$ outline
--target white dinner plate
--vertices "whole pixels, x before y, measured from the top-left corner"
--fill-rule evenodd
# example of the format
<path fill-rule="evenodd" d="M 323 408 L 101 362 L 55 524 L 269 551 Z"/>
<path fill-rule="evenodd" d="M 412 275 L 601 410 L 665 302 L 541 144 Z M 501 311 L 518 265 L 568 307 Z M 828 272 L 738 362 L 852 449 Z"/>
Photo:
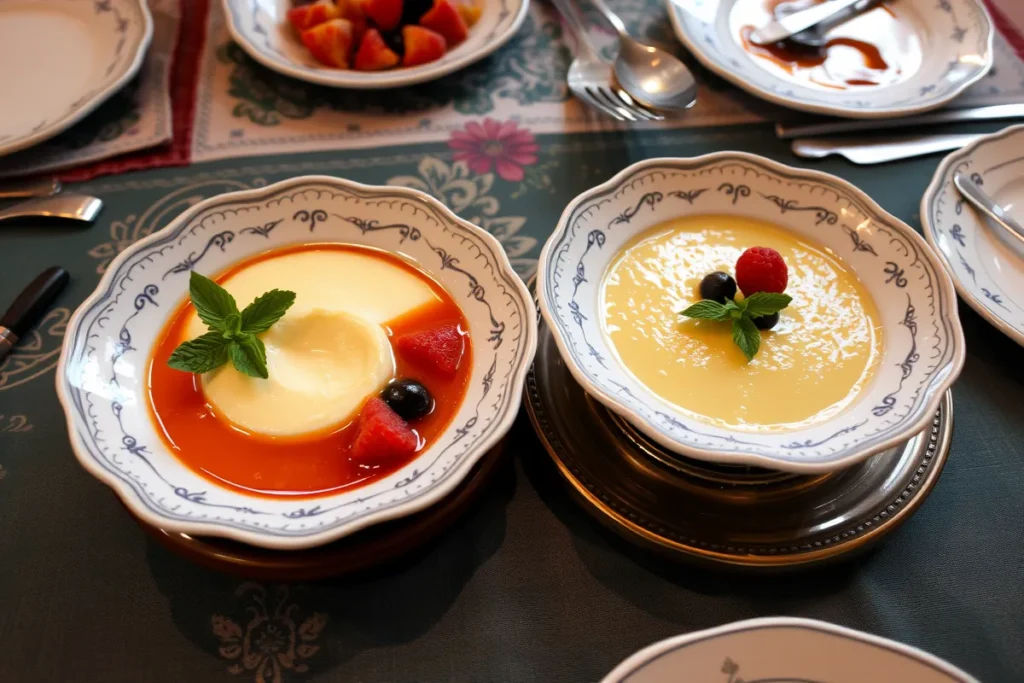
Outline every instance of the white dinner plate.
<path fill-rule="evenodd" d="M 152 18 L 144 0 L 0 0 L 0 157 L 22 150 L 56 135 L 81 119 L 120 88 L 138 72 L 152 37 Z"/>
<path fill-rule="evenodd" d="M 1018 343 L 1024 346 L 1024 251 L 1012 237 L 1004 236 L 1000 228 L 991 224 L 963 199 L 951 181 L 956 171 L 965 172 L 1020 222 L 1024 222 L 1024 125 L 1017 125 L 981 139 L 970 145 L 947 156 L 940 165 L 922 198 L 920 211 L 925 235 L 930 244 L 940 253 L 960 295 L 973 309 Z"/>
<path fill-rule="evenodd" d="M 604 679 L 603 683 L 791 683 L 976 683 L 976 679 L 954 666 L 918 649 L 900 643 L 825 622 L 800 618 L 778 617 L 742 621 L 661 641 L 634 654 L 617 667 Z"/>
<path fill-rule="evenodd" d="M 450 50 L 439 60 L 418 66 L 373 72 L 337 69 L 321 64 L 311 56 L 286 18 L 286 12 L 291 6 L 291 0 L 222 0 L 231 36 L 253 59 L 279 73 L 309 82 L 334 87 L 357 89 L 377 89 L 408 86 L 434 80 L 467 66 L 487 56 L 510 40 L 525 19 L 530 0 L 483 0 L 483 12 L 477 23 L 470 28 L 469 37 L 462 43 Z"/>
<path fill-rule="evenodd" d="M 908 115 L 937 108 L 949 102 L 988 72 L 993 62 L 993 24 L 980 0 L 900 0 L 874 12 L 891 11 L 901 26 L 910 28 L 897 40 L 905 52 L 907 65 L 892 83 L 869 87 L 857 86 L 842 90 L 805 83 L 792 77 L 783 69 L 763 58 L 753 56 L 743 48 L 739 33 L 748 22 L 763 21 L 759 15 L 771 0 L 666 0 L 670 17 L 677 37 L 698 60 L 720 76 L 756 96 L 786 107 L 815 113 L 852 118 L 884 118 Z M 837 35 L 852 24 L 834 29 L 828 36 Z"/>

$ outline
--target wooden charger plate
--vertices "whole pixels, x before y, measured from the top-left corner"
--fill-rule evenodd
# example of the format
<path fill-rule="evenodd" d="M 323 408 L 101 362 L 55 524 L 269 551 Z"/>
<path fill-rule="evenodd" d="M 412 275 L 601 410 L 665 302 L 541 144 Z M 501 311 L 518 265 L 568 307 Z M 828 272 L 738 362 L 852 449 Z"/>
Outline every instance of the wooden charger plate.
<path fill-rule="evenodd" d="M 413 515 L 376 525 L 324 546 L 298 551 L 275 551 L 216 537 L 201 537 L 166 531 L 148 524 L 132 515 L 145 532 L 163 546 L 191 561 L 211 569 L 251 579 L 279 581 L 311 580 L 355 574 L 380 566 L 422 548 L 435 539 L 470 507 L 496 472 L 502 457 L 503 447 L 503 441 L 484 455 L 455 491 L 438 503 Z"/>

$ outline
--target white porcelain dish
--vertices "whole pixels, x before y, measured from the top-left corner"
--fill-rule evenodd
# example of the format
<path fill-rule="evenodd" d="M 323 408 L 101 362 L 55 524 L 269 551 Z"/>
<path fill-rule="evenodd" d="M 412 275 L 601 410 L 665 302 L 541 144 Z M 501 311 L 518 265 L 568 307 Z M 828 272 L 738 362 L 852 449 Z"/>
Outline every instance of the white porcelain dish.
<path fill-rule="evenodd" d="M 894 84 L 838 90 L 801 83 L 744 50 L 738 34 L 745 17 L 744 4 L 761 0 L 665 0 L 676 36 L 699 61 L 717 74 L 753 95 L 789 108 L 821 114 L 853 118 L 884 118 L 904 116 L 937 108 L 949 102 L 988 72 L 992 66 L 994 27 L 981 0 L 901 0 L 888 7 L 901 21 L 909 23 L 920 44 L 920 63 Z"/>
<path fill-rule="evenodd" d="M 155 527 L 181 533 L 227 537 L 253 545 L 282 550 L 308 548 L 334 540 L 373 524 L 407 515 L 431 505 L 453 490 L 477 462 L 510 428 L 520 405 L 523 383 L 536 347 L 536 312 L 530 296 L 494 237 L 457 217 L 429 195 L 406 188 L 366 186 L 332 177 L 313 176 L 292 179 L 264 188 L 220 195 L 191 207 L 167 227 L 128 247 L 113 261 L 95 291 L 73 315 L 68 326 L 57 371 L 57 391 L 66 414 L 72 447 L 83 467 L 114 490 L 134 514 Z M 385 478 L 353 490 L 311 499 L 255 497 L 218 486 L 184 466 L 165 446 L 148 415 L 145 366 L 167 318 L 187 294 L 190 269 L 209 275 L 268 249 L 312 241 L 362 244 L 397 253 L 417 263 L 450 292 L 467 317 L 473 342 L 472 373 L 464 401 L 449 427 L 409 465 Z"/>
<path fill-rule="evenodd" d="M 747 620 L 670 638 L 647 647 L 628 658 L 603 679 L 602 683 L 758 683 L 908 683 L 978 683 L 977 679 L 950 664 L 915 647 L 825 622 L 800 618 L 777 617 Z"/>
<path fill-rule="evenodd" d="M 138 72 L 152 37 L 152 18 L 144 0 L 19 0 L 0 4 L 0 157 L 29 147 L 52 137 L 76 123 L 124 85 Z"/>
<path fill-rule="evenodd" d="M 1020 219 L 1024 219 L 1024 125 L 1017 125 L 983 138 L 947 156 L 940 165 L 922 198 L 920 211 L 925 237 L 941 256 L 961 297 L 978 313 L 1019 344 L 1024 345 L 1024 251 L 1013 238 L 1004 236 L 998 226 L 991 225 L 969 204 L 964 201 L 952 181 L 955 171 L 965 172 L 1001 205 Z"/>
<path fill-rule="evenodd" d="M 724 152 L 686 159 L 652 159 L 632 165 L 604 184 L 582 193 L 569 204 L 542 252 L 538 267 L 538 301 L 566 364 L 586 391 L 669 450 L 702 460 L 808 473 L 839 470 L 911 438 L 929 423 L 943 395 L 960 372 L 964 361 L 964 345 L 953 286 L 935 253 L 913 229 L 886 212 L 856 187 L 833 175 L 785 166 L 758 156 L 737 152 Z M 856 402 L 832 417 L 801 429 L 782 433 L 740 432 L 704 423 L 655 395 L 624 367 L 604 333 L 599 306 L 603 274 L 622 246 L 638 233 L 679 215 L 732 214 L 768 220 L 831 250 L 858 276 L 877 306 L 884 350 L 875 375 Z"/>
<path fill-rule="evenodd" d="M 316 61 L 302 44 L 296 32 L 288 23 L 285 15 L 291 5 L 290 0 L 222 0 L 231 36 L 253 59 L 279 73 L 308 82 L 333 87 L 357 89 L 380 89 L 409 86 L 434 80 L 463 68 L 489 55 L 510 40 L 526 18 L 530 0 L 483 0 L 483 11 L 480 19 L 470 30 L 469 37 L 438 60 L 424 65 L 373 72 L 336 69 L 325 66 Z"/>

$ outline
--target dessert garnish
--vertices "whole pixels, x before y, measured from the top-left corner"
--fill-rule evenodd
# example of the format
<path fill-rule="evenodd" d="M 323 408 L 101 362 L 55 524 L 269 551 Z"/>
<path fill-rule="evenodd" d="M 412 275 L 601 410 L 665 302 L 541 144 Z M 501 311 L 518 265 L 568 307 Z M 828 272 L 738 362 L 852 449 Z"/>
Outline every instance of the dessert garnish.
<path fill-rule="evenodd" d="M 451 376 L 455 374 L 464 351 L 464 340 L 456 325 L 450 323 L 431 330 L 401 336 L 396 339 L 395 346 L 410 362 L 423 369 L 445 376 Z"/>
<path fill-rule="evenodd" d="M 426 387 L 418 381 L 413 379 L 398 379 L 388 384 L 381 393 L 381 399 L 395 412 L 405 420 L 410 421 L 425 416 L 433 410 L 434 402 L 432 397 Z"/>
<path fill-rule="evenodd" d="M 374 397 L 366 402 L 359 416 L 356 435 L 352 443 L 351 455 L 354 460 L 364 465 L 372 465 L 398 458 L 408 457 L 415 453 L 419 445 L 419 440 L 416 434 L 408 424 L 380 398 Z"/>
<path fill-rule="evenodd" d="M 166 363 L 172 368 L 185 372 L 200 374 L 212 371 L 230 361 L 236 370 L 248 376 L 265 379 L 269 377 L 266 361 L 266 348 L 257 335 L 265 332 L 279 320 L 295 301 L 295 292 L 274 289 L 262 294 L 240 312 L 232 295 L 212 280 L 192 270 L 188 292 L 197 314 L 209 331 L 197 338 L 183 342 L 173 352 Z"/>
<path fill-rule="evenodd" d="M 716 271 L 704 277 L 699 287 L 702 300 L 685 309 L 681 314 L 694 319 L 731 322 L 734 342 L 749 360 L 753 359 L 760 347 L 760 330 L 772 329 L 780 320 L 779 313 L 791 303 L 792 297 L 783 293 L 788 283 L 788 269 L 780 254 L 773 249 L 765 247 L 751 247 L 742 253 L 736 264 L 736 279 L 721 271 Z M 744 299 L 736 300 L 737 285 L 745 295 Z"/>

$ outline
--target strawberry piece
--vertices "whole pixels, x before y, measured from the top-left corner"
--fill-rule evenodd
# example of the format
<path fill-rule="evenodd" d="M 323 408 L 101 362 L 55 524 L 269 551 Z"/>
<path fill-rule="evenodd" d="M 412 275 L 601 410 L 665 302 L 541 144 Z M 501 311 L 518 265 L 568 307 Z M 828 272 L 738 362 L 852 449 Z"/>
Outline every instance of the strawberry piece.
<path fill-rule="evenodd" d="M 776 250 L 766 247 L 751 247 L 744 251 L 737 261 L 735 270 L 737 284 L 746 297 L 758 292 L 783 293 L 788 285 L 788 268 L 783 258 Z"/>
<path fill-rule="evenodd" d="M 456 325 L 448 324 L 432 330 L 404 335 L 397 338 L 395 345 L 397 350 L 408 361 L 425 370 L 433 370 L 445 376 L 451 376 L 455 374 L 464 351 L 464 340 Z"/>
<path fill-rule="evenodd" d="M 318 0 L 318 2 L 289 9 L 286 16 L 288 20 L 300 33 L 319 24 L 342 16 L 342 11 L 330 0 Z"/>
<path fill-rule="evenodd" d="M 465 40 L 468 35 L 468 27 L 460 14 L 449 0 L 436 0 L 433 8 L 421 17 L 419 23 L 422 26 L 438 33 L 444 37 L 447 47 L 452 47 Z"/>
<path fill-rule="evenodd" d="M 328 66 L 345 69 L 349 67 L 349 57 L 354 41 L 354 27 L 352 22 L 345 19 L 337 18 L 320 24 L 304 31 L 300 35 L 302 42 L 318 61 Z"/>
<path fill-rule="evenodd" d="M 396 29 L 399 25 L 401 20 L 403 9 L 403 0 L 363 0 L 362 4 L 362 8 L 365 13 L 376 25 L 382 31 L 387 32 Z"/>
<path fill-rule="evenodd" d="M 369 29 L 363 36 L 354 60 L 354 68 L 358 70 L 369 71 L 388 69 L 397 65 L 400 60 L 399 56 L 388 47 L 379 31 L 375 29 Z"/>
<path fill-rule="evenodd" d="M 414 66 L 424 64 L 438 59 L 443 56 L 447 49 L 445 38 L 440 34 L 424 27 L 415 25 L 407 25 L 402 28 L 402 36 L 405 48 L 402 64 L 406 66 Z"/>
<path fill-rule="evenodd" d="M 456 0 L 455 7 L 461 16 L 467 27 L 472 27 L 479 19 L 482 13 L 482 3 L 476 0 Z"/>
<path fill-rule="evenodd" d="M 372 397 L 364 406 L 359 416 L 356 435 L 351 448 L 351 456 L 361 464 L 368 465 L 382 464 L 390 460 L 410 456 L 416 452 L 418 445 L 418 437 L 405 421 L 378 397 Z"/>

